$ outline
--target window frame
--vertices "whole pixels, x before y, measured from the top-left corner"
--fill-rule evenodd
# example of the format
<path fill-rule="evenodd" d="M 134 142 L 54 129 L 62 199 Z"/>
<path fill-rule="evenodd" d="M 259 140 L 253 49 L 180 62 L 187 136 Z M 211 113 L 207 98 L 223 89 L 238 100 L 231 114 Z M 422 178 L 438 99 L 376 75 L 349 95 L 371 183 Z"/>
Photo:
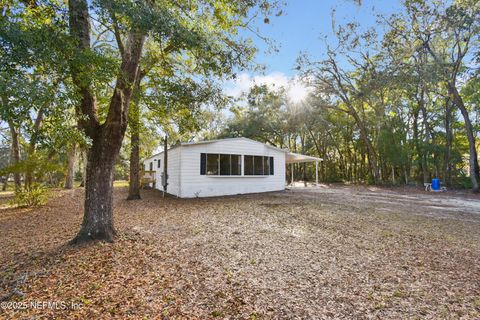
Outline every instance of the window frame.
<path fill-rule="evenodd" d="M 242 158 L 244 157 L 240 154 L 216 153 L 200 153 L 200 175 L 203 175 L 213 177 L 237 177 L 242 176 Z M 212 156 L 216 156 L 217 160 L 217 168 L 216 173 L 210 174 L 208 168 L 209 162 L 209 158 Z M 232 174 L 232 156 L 237 156 L 239 160 L 238 164 L 239 166 L 237 174 Z M 228 174 L 223 171 L 226 174 L 222 174 L 222 155 L 224 160 L 226 155 L 228 158 Z M 205 168 L 202 167 L 202 162 L 205 162 Z M 203 161 L 203 157 L 205 157 L 204 159 Z"/>
<path fill-rule="evenodd" d="M 244 176 L 252 177 L 273 176 L 273 168 L 271 168 L 271 164 L 273 163 L 273 156 L 258 155 L 254 155 L 246 154 L 247 155 L 243 155 L 244 163 L 244 171 L 246 167 L 245 162 L 245 158 L 247 157 L 251 157 L 252 159 L 252 173 L 248 174 L 244 172 Z M 255 173 L 255 169 L 256 159 L 258 160 L 258 158 L 261 158 L 262 166 L 262 173 Z M 267 164 L 267 166 L 264 165 Z"/>

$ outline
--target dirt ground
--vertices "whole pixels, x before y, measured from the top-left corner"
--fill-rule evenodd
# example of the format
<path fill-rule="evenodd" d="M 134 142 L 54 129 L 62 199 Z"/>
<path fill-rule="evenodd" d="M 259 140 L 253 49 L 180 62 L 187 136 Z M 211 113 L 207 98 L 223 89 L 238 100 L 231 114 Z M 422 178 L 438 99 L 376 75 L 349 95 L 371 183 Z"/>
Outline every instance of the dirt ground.
<path fill-rule="evenodd" d="M 144 191 L 142 201 L 125 201 L 126 188 L 115 188 L 115 222 L 119 235 L 115 243 L 97 243 L 76 247 L 65 245 L 78 229 L 82 218 L 83 190 L 59 191 L 46 207 L 35 209 L 13 209 L 0 205 L 0 298 L 10 297 L 0 309 L 0 318 L 141 319 L 480 319 L 480 197 L 454 192 L 434 194 L 415 189 L 332 186 L 323 185 L 317 188 L 295 188 L 283 192 L 204 199 L 163 198 L 157 190 Z"/>

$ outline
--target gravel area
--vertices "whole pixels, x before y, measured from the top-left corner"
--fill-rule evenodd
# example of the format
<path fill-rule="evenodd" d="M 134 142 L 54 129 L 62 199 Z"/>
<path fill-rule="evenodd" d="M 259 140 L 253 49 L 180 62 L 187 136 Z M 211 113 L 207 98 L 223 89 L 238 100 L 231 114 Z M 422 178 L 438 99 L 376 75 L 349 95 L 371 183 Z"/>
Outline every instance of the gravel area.
<path fill-rule="evenodd" d="M 83 190 L 61 191 L 47 206 L 37 209 L 18 209 L 0 208 L 0 243 L 4 244 L 0 253 L 1 297 L 17 291 L 8 301 L 64 301 L 81 307 L 62 310 L 30 308 L 24 310 L 0 309 L 0 318 L 31 318 L 35 316 L 70 318 L 249 319 L 480 319 L 480 200 L 477 196 L 452 193 L 435 194 L 414 190 L 328 185 L 312 188 L 294 188 L 283 192 L 202 199 L 163 198 L 157 190 L 144 190 L 142 201 L 125 201 L 126 188 L 115 189 L 115 223 L 120 235 L 114 244 L 96 243 L 79 247 L 65 245 L 78 229 L 82 216 Z"/>

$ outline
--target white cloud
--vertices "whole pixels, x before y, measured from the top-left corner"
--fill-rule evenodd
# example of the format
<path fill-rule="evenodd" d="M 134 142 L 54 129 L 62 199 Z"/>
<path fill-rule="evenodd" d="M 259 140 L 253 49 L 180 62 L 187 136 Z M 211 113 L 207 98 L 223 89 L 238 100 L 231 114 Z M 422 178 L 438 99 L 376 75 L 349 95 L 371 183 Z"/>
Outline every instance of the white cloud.
<path fill-rule="evenodd" d="M 302 101 L 306 96 L 310 90 L 297 76 L 291 78 L 280 72 L 274 72 L 266 75 L 258 75 L 252 76 L 247 73 L 242 73 L 233 81 L 226 84 L 224 91 L 227 95 L 230 95 L 236 98 L 240 97 L 242 93 L 248 92 L 250 88 L 256 85 L 266 85 L 273 90 L 281 89 L 282 87 L 286 89 L 289 99 L 295 103 Z"/>

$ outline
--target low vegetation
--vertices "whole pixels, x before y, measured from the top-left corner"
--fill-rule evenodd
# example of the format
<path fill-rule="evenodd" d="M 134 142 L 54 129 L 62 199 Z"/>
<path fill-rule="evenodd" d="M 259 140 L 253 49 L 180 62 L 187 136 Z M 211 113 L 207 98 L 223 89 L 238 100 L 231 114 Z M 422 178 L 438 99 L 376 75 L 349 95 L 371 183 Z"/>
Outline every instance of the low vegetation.
<path fill-rule="evenodd" d="M 45 187 L 40 185 L 36 185 L 28 189 L 24 189 L 15 191 L 14 196 L 10 203 L 12 205 L 20 207 L 36 207 L 41 206 L 46 204 L 49 198 L 50 194 L 50 190 Z"/>

